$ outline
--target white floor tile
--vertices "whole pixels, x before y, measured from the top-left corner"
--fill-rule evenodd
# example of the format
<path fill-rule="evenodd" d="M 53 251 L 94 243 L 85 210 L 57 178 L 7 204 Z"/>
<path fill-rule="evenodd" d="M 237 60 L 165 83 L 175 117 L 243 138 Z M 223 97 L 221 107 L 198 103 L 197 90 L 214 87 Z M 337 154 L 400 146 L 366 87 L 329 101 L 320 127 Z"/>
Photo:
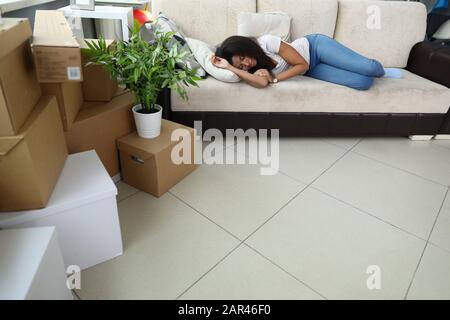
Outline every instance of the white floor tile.
<path fill-rule="evenodd" d="M 224 139 L 225 140 L 219 141 L 202 141 L 202 158 L 203 160 L 211 158 L 216 156 L 217 151 L 217 155 L 222 154 L 222 159 L 223 157 L 223 149 L 233 146 L 235 142 L 233 141 L 228 141 Z"/>
<path fill-rule="evenodd" d="M 117 185 L 120 217 L 125 250 L 124 255 L 82 272 L 82 290 L 76 290 L 81 299 L 174 299 L 195 283 L 181 298 L 188 299 L 321 299 L 320 294 L 331 299 L 403 299 L 426 242 L 397 228 L 399 227 L 425 240 L 429 236 L 447 189 L 440 184 L 450 185 L 450 140 L 419 142 L 401 138 L 380 139 L 376 138 L 282 138 L 280 144 L 280 175 L 262 176 L 258 165 L 203 165 L 159 199 L 139 191 L 121 181 Z M 408 295 L 408 299 L 450 299 L 450 194 L 448 194 L 435 225 L 426 250 Z M 240 243 L 216 224 L 221 226 L 242 240 L 258 228 L 290 200 L 291 202 L 246 241 L 260 253 L 242 245 L 234 251 L 197 282 L 208 271 Z M 366 285 L 369 275 L 365 272 L 370 264 L 381 267 L 381 290 L 369 290 Z M 307 184 L 312 181 L 353 146 L 352 151 L 337 162 L 310 187 L 292 200 Z M 236 147 L 231 143 L 220 149 L 222 159 L 229 152 L 235 156 Z M 260 255 L 264 255 L 303 282 L 297 280 Z"/>
<path fill-rule="evenodd" d="M 450 150 L 450 140 L 433 140 L 430 142 L 434 145 L 436 145 L 442 147 L 449 148 Z"/>
<path fill-rule="evenodd" d="M 450 191 L 449 191 L 446 198 L 439 215 L 430 238 L 429 241 L 440 247 L 449 251 L 450 253 Z"/>
<path fill-rule="evenodd" d="M 356 154 L 348 153 L 330 169 L 314 182 L 313 186 L 327 193 L 398 227 L 408 231 L 424 239 L 428 237 L 445 195 L 446 187 L 439 185 L 435 183 Z"/>
<path fill-rule="evenodd" d="M 285 174 L 304 183 L 310 183 L 345 153 L 344 149 L 314 138 L 280 138 L 279 143 L 279 170 Z M 248 144 L 245 149 L 238 149 L 238 144 L 231 147 L 235 151 L 244 153 L 251 158 L 258 160 L 258 153 L 250 154 Z"/>
<path fill-rule="evenodd" d="M 362 138 L 346 137 L 332 137 L 328 138 L 323 138 L 322 140 L 327 142 L 338 146 L 344 148 L 348 150 L 350 149 L 358 143 L 361 139 Z"/>
<path fill-rule="evenodd" d="M 278 210 L 306 185 L 280 174 L 272 175 L 260 175 L 260 166 L 256 165 L 207 165 L 203 165 L 171 189 L 172 193 L 207 216 L 215 222 L 241 239 L 245 238 Z"/>
<path fill-rule="evenodd" d="M 77 292 L 82 299 L 174 299 L 212 267 L 238 244 L 237 240 L 184 204 L 171 195 L 167 193 L 158 199 L 143 192 L 140 192 L 119 203 L 119 210 L 124 246 L 124 255 L 82 272 L 81 287 Z"/>
<path fill-rule="evenodd" d="M 429 244 L 426 249 L 413 282 L 409 293 L 407 299 L 418 299 L 422 300 L 426 299 L 445 300 L 450 300 L 450 253 L 435 246 Z"/>
<path fill-rule="evenodd" d="M 138 192 L 139 190 L 129 185 L 122 181 L 119 181 L 116 185 L 116 186 L 118 190 L 117 200 L 118 202 Z"/>
<path fill-rule="evenodd" d="M 407 138 L 374 138 L 372 139 L 365 139 L 356 146 L 353 151 L 377 160 L 437 182 L 446 185 L 450 185 L 450 150 L 445 148 L 439 147 L 432 144 L 428 141 L 412 141 Z"/>
<path fill-rule="evenodd" d="M 363 213 L 316 190 L 309 188 L 304 191 L 273 218 L 246 241 L 251 246 L 327 298 L 332 299 L 403 299 L 425 244 L 424 241 Z M 381 289 L 368 290 L 367 281 L 370 275 L 365 272 L 370 265 L 379 266 L 381 273 Z"/>
<path fill-rule="evenodd" d="M 243 244 L 242 246 L 235 250 L 230 255 L 183 295 L 179 299 L 200 299 L 204 300 L 211 299 L 236 300 L 253 300 L 258 299 L 262 300 L 293 299 L 323 299 L 322 297 L 274 265 Z"/>

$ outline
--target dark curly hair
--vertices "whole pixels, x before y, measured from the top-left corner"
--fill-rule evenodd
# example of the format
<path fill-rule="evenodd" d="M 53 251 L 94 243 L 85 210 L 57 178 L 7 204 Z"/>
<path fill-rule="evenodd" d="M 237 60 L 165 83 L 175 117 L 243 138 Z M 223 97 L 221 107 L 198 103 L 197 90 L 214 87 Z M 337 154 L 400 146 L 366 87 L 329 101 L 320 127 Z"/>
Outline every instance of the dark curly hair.
<path fill-rule="evenodd" d="M 226 59 L 232 65 L 232 58 L 234 55 L 247 56 L 255 59 L 257 63 L 256 66 L 249 70 L 250 73 L 253 73 L 259 69 L 264 69 L 271 70 L 276 67 L 276 65 L 271 58 L 267 56 L 257 42 L 256 39 L 242 36 L 235 35 L 227 38 L 221 44 L 216 50 L 215 55 L 222 58 Z"/>

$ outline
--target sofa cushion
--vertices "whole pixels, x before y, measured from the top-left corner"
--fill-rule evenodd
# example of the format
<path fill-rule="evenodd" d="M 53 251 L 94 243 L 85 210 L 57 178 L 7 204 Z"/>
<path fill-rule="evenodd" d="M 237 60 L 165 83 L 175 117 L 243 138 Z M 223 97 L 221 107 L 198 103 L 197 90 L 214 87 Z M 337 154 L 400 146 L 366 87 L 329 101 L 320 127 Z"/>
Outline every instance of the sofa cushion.
<path fill-rule="evenodd" d="M 340 112 L 363 113 L 446 113 L 450 104 L 450 89 L 407 71 L 403 69 L 404 79 L 376 78 L 373 85 L 368 91 L 361 91 L 303 76 L 297 77 L 275 84 L 263 89 L 256 89 L 243 82 L 230 84 L 218 81 L 211 77 L 199 82 L 199 88 L 191 87 L 187 89 L 189 98 L 188 102 L 183 101 L 173 92 L 171 98 L 173 111 L 207 111 L 262 112 Z"/>
<path fill-rule="evenodd" d="M 363 0 L 359 1 L 349 0 L 339 0 L 338 19 L 337 17 L 336 29 L 334 38 L 341 43 L 366 56 L 372 58 L 379 60 L 386 67 L 394 67 L 405 68 L 410 51 L 414 44 L 423 40 L 425 36 L 426 26 L 426 8 L 422 3 L 416 2 Z"/>
<path fill-rule="evenodd" d="M 204 41 L 210 45 L 215 45 L 220 44 L 226 37 L 237 34 L 237 13 L 243 11 L 252 12 L 256 12 L 256 0 L 216 0 L 210 1 L 188 0 L 151 0 L 151 12 L 157 14 L 161 12 L 165 14 L 178 24 L 181 29 L 185 32 L 186 36 Z"/>
<path fill-rule="evenodd" d="M 267 12 L 280 11 L 288 13 L 292 19 L 291 26 L 291 41 L 308 34 L 319 33 L 333 37 L 336 21 L 338 7 L 337 0 L 257 0 L 257 12 Z"/>
<path fill-rule="evenodd" d="M 290 42 L 290 33 L 291 17 L 287 13 L 281 12 L 254 13 L 244 12 L 239 12 L 237 16 L 237 35 L 256 38 L 268 34 L 277 36 L 286 42 Z"/>

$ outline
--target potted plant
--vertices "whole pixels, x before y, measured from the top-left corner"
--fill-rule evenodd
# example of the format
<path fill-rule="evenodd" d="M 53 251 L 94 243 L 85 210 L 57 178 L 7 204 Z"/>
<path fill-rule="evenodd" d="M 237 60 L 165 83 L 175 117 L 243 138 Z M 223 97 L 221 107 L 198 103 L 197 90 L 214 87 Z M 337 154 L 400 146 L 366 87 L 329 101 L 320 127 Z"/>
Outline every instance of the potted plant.
<path fill-rule="evenodd" d="M 190 85 L 197 86 L 196 81 L 202 79 L 195 76 L 197 70 L 179 67 L 176 65 L 188 57 L 189 53 L 185 51 L 181 52 L 176 44 L 168 48 L 168 43 L 176 32 L 169 32 L 165 33 L 157 32 L 154 41 L 148 42 L 141 37 L 139 30 L 132 31 L 130 41 L 120 41 L 114 46 L 108 46 L 103 38 L 96 42 L 86 41 L 88 48 L 82 50 L 89 64 L 102 64 L 118 82 L 124 85 L 135 94 L 136 104 L 132 109 L 138 134 L 141 138 L 154 138 L 160 134 L 162 107 L 156 103 L 158 95 L 165 87 L 176 91 L 183 100 L 188 99 L 185 87 Z"/>

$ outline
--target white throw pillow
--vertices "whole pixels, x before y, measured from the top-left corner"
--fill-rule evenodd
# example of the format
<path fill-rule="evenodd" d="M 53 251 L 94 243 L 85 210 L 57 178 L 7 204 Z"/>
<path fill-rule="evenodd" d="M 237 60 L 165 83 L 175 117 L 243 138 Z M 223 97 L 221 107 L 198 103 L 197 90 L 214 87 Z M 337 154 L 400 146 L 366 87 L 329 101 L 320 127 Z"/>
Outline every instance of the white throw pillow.
<path fill-rule="evenodd" d="M 195 58 L 200 65 L 205 69 L 208 74 L 212 76 L 216 79 L 225 82 L 239 82 L 240 78 L 235 74 L 231 71 L 224 69 L 219 68 L 213 65 L 211 58 L 214 54 L 213 48 L 204 42 L 196 39 L 186 37 L 185 39 Z"/>
<path fill-rule="evenodd" d="M 175 32 L 175 34 L 167 45 L 169 49 L 174 45 L 178 45 L 178 50 L 181 52 L 187 51 L 190 56 L 184 59 L 181 63 L 176 64 L 183 68 L 186 67 L 190 70 L 197 69 L 196 76 L 203 78 L 207 77 L 206 76 L 206 72 L 201 67 L 199 63 L 191 56 L 191 52 L 187 43 L 186 45 L 185 35 L 176 23 L 168 17 L 162 13 L 160 13 L 154 22 L 153 21 L 150 25 L 152 29 L 156 29 L 160 32 L 166 33 L 169 32 Z M 146 26 L 147 30 L 148 28 L 147 24 Z"/>
<path fill-rule="evenodd" d="M 290 42 L 290 31 L 291 17 L 287 13 L 281 12 L 254 13 L 248 12 L 238 12 L 237 17 L 237 35 L 256 38 L 263 35 L 268 34 L 278 36 L 285 42 Z"/>

